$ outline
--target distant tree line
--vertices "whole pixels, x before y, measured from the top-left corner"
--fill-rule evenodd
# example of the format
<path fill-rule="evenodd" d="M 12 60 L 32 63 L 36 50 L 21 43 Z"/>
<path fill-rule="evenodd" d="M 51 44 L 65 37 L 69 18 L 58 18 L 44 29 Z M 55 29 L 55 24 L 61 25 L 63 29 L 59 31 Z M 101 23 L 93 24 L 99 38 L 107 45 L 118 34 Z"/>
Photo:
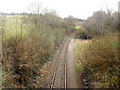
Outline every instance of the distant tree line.
<path fill-rule="evenodd" d="M 99 10 L 101 11 L 94 12 L 92 16 L 87 19 L 88 20 L 84 22 L 84 26 L 89 32 L 90 33 L 96 35 L 102 35 L 108 32 L 113 32 L 118 29 L 118 21 L 119 23 L 118 16 L 118 12 L 116 11 L 117 12 L 112 12 L 112 11 L 108 9 L 107 11 Z"/>

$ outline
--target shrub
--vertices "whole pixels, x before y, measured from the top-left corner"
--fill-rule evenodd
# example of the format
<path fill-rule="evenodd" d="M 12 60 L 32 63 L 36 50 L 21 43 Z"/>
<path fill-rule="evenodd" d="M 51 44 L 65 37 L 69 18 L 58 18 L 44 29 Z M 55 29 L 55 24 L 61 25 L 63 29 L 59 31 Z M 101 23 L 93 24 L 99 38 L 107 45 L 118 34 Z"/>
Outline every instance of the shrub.
<path fill-rule="evenodd" d="M 118 88 L 118 70 L 119 72 L 118 67 L 118 33 L 116 32 L 112 33 L 110 33 L 104 36 L 99 37 L 95 39 L 91 40 L 91 42 L 90 42 L 79 45 L 76 47 L 77 57 L 82 65 L 83 68 L 86 68 L 92 71 L 93 73 L 93 75 L 99 83 L 99 86 L 98 87 L 110 88 L 110 87 L 114 88 Z M 82 47 L 80 46 L 82 45 Z"/>
<path fill-rule="evenodd" d="M 89 32 L 82 26 L 79 27 L 81 28 L 77 29 L 76 34 L 77 32 L 77 35 L 85 34 L 89 34 Z"/>
<path fill-rule="evenodd" d="M 49 61 L 51 59 L 56 48 L 57 47 L 60 45 L 63 40 L 65 36 L 65 30 L 61 25 L 61 21 L 62 19 L 57 16 L 49 15 L 48 13 L 49 18 L 45 15 L 35 15 L 21 16 L 22 18 L 19 17 L 19 15 L 16 15 L 15 18 L 12 16 L 8 17 L 10 18 L 5 18 L 6 21 L 4 25 L 3 36 L 2 40 L 3 42 L 3 47 L 2 51 L 3 55 L 3 59 L 2 59 L 4 71 L 6 73 L 8 73 L 8 77 L 5 77 L 5 79 L 3 83 L 3 86 L 7 88 L 12 88 L 31 87 L 31 88 L 35 87 L 36 79 L 36 78 L 40 76 L 39 72 L 43 65 Z M 56 17 L 56 18 L 55 22 L 53 18 L 51 21 L 51 17 Z M 55 23 L 57 20 L 57 24 Z"/>

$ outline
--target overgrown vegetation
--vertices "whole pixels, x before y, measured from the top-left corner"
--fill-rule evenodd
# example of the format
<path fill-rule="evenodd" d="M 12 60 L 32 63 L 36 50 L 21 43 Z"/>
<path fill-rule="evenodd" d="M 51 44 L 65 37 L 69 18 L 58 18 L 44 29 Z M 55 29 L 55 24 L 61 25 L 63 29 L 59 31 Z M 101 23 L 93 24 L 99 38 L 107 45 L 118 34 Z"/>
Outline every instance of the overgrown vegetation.
<path fill-rule="evenodd" d="M 95 35 L 100 36 L 98 35 L 103 35 L 107 33 L 112 32 L 116 30 L 117 30 L 118 26 L 118 12 L 112 12 L 112 11 L 108 9 L 106 12 L 101 10 L 93 13 L 93 15 L 86 20 L 88 21 L 85 21 L 83 25 L 87 30 L 90 34 L 94 36 Z"/>
<path fill-rule="evenodd" d="M 2 78 L 4 79 L 2 84 L 3 88 L 37 88 L 42 87 L 44 79 L 41 75 L 42 74 L 43 74 L 45 70 L 42 69 L 46 63 L 51 60 L 52 56 L 53 56 L 57 46 L 58 48 L 59 46 L 63 40 L 71 31 L 67 31 L 66 27 L 67 26 L 69 26 L 68 21 L 65 20 L 56 15 L 56 14 L 50 12 L 48 13 L 41 14 L 37 13 L 33 14 L 17 15 L 1 15 L 2 19 L 2 23 L 1 27 L 3 32 L 2 43 L 2 54 L 3 52 L 2 67 L 3 71 L 2 72 L 6 73 L 6 76 Z M 65 21 L 66 25 L 66 26 L 62 26 Z"/>
<path fill-rule="evenodd" d="M 90 73 L 86 79 L 88 80 L 87 82 L 91 84 L 91 87 L 98 88 L 119 88 L 119 83 L 118 78 L 119 74 L 119 70 L 118 49 L 118 33 L 117 22 L 118 22 L 116 18 L 118 17 L 114 17 L 115 13 L 112 14 L 110 11 L 106 13 L 107 12 L 101 11 L 97 11 L 99 12 L 95 12 L 92 17 L 88 18 L 86 22 L 84 23 L 84 27 L 88 33 L 88 34 L 93 36 L 94 37 L 92 40 L 88 40 L 85 44 L 85 41 L 80 43 L 79 42 L 76 48 L 75 47 L 76 60 L 77 58 L 76 67 L 77 71 L 79 71 L 79 72 L 83 70 L 89 70 Z M 113 20 L 113 16 L 114 18 Z"/>
<path fill-rule="evenodd" d="M 0 60 L 2 56 L 2 66 L 0 66 L 0 77 L 2 77 L 0 80 L 0 89 L 3 88 L 39 88 L 43 86 L 45 81 L 45 77 L 47 76 L 51 61 L 55 51 L 56 51 L 57 47 L 59 47 L 63 40 L 71 33 L 75 31 L 77 36 L 84 34 L 91 36 L 93 38 L 85 43 L 84 42 L 77 45 L 75 49 L 76 59 L 77 59 L 77 63 L 75 63 L 76 67 L 76 70 L 79 72 L 83 70 L 87 70 L 88 74 L 87 73 L 86 77 L 89 83 L 90 80 L 92 86 L 99 88 L 117 88 L 119 87 L 118 76 L 120 69 L 119 71 L 118 48 L 118 30 L 120 30 L 120 28 L 118 28 L 118 23 L 120 23 L 118 20 L 118 12 L 113 12 L 112 14 L 112 11 L 108 9 L 106 12 L 101 10 L 93 13 L 93 15 L 86 20 L 83 20 L 77 19 L 71 16 L 67 16 L 69 17 L 63 19 L 58 16 L 55 12 L 46 12 L 41 10 L 42 6 L 40 6 L 37 2 L 36 6 L 35 3 L 34 3 L 32 12 L 31 14 L 23 13 L 25 14 L 16 14 L 12 15 L 0 14 L 0 36 L 2 36 L 2 39 L 0 43 L 0 56 Z"/>

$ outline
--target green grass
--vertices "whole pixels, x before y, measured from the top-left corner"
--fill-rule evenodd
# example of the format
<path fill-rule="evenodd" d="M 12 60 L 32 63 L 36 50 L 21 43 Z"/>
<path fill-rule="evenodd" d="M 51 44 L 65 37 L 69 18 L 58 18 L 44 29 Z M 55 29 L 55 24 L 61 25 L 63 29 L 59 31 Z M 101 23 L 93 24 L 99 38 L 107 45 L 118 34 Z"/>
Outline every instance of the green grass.
<path fill-rule="evenodd" d="M 78 60 L 76 63 L 75 61 L 75 69 L 78 73 L 79 72 L 82 70 L 81 64 Z"/>
<path fill-rule="evenodd" d="M 73 28 L 78 29 L 82 28 L 80 27 L 82 26 L 77 25 Z"/>
<path fill-rule="evenodd" d="M 11 38 L 12 37 L 18 36 L 22 35 L 22 36 L 26 35 L 28 32 L 27 28 L 28 30 L 28 26 L 22 23 L 22 17 L 21 19 L 22 16 L 17 15 L 19 16 L 16 15 L 14 16 L 9 16 L 5 17 L 5 23 L 2 28 L 3 28 L 3 40 L 6 40 Z M 21 33 L 22 31 L 22 34 Z"/>
<path fill-rule="evenodd" d="M 78 26 L 74 27 L 78 30 L 76 30 L 76 35 L 78 36 L 82 34 L 90 35 L 88 30 L 87 30 L 82 26 Z"/>

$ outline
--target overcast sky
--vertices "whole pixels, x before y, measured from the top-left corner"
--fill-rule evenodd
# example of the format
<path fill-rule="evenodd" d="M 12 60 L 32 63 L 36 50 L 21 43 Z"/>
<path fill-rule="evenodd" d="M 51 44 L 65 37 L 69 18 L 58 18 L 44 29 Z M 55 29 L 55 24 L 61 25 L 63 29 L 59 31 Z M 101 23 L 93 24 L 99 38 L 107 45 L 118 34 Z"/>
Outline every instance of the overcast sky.
<path fill-rule="evenodd" d="M 57 11 L 58 15 L 62 17 L 68 17 L 66 16 L 71 15 L 77 18 L 85 19 L 92 15 L 93 12 L 101 9 L 104 10 L 106 10 L 107 7 L 113 10 L 113 11 L 117 11 L 118 7 L 118 1 L 120 1 L 120 0 L 0 0 L 0 11 L 2 12 L 9 13 L 13 12 L 17 13 L 22 12 L 29 12 L 29 11 L 28 7 L 29 8 L 31 3 L 34 2 L 39 2 L 43 4 L 43 7 L 47 7 L 48 9 L 52 9 Z"/>

